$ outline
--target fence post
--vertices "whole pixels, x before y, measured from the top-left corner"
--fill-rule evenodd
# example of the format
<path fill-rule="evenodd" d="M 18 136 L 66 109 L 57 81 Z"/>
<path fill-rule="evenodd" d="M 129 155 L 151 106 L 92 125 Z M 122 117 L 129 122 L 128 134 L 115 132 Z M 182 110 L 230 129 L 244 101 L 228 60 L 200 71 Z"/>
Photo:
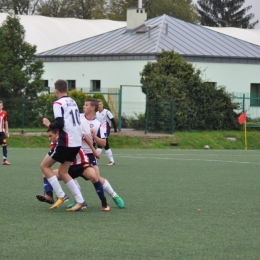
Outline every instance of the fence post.
<path fill-rule="evenodd" d="M 23 95 L 22 100 L 22 126 L 21 133 L 24 134 L 24 114 L 25 102 L 24 104 L 25 100 Z"/>
<path fill-rule="evenodd" d="M 171 120 L 170 133 L 173 134 L 174 130 L 174 100 L 171 100 Z"/>
<path fill-rule="evenodd" d="M 119 96 L 119 109 L 118 114 L 119 118 L 118 127 L 118 131 L 121 132 L 122 122 L 122 114 L 121 116 L 122 112 L 122 85 L 120 85 Z"/>
<path fill-rule="evenodd" d="M 243 94 L 243 110 L 241 111 L 245 112 L 245 94 Z"/>

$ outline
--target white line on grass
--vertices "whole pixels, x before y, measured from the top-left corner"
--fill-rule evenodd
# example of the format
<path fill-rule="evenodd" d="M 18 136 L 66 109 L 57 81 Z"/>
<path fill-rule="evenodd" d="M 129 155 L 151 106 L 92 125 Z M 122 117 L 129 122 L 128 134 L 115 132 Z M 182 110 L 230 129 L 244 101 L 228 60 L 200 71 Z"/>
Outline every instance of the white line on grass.
<path fill-rule="evenodd" d="M 117 157 L 126 158 L 143 159 L 161 160 L 171 160 L 188 161 L 195 161 L 212 162 L 216 162 L 229 163 L 246 164 L 255 164 L 260 165 L 260 161 L 259 163 L 255 162 L 250 162 L 232 161 L 220 160 L 198 159 L 191 159 L 173 158 L 167 158 L 149 157 L 143 157 L 137 156 L 139 157 L 133 156 L 127 156 L 117 155 Z"/>

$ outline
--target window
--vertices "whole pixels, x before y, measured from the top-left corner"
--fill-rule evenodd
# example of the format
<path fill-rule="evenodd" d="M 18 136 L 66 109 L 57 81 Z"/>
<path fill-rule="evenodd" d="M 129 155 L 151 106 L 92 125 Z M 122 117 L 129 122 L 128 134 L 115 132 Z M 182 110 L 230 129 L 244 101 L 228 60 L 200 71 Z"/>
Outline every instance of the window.
<path fill-rule="evenodd" d="M 91 80 L 90 91 L 97 92 L 99 92 L 101 89 L 101 80 Z"/>
<path fill-rule="evenodd" d="M 68 90 L 70 91 L 76 88 L 76 80 L 67 80 L 68 86 Z"/>
<path fill-rule="evenodd" d="M 253 83 L 251 84 L 250 93 L 250 106 L 260 106 L 260 83 Z"/>
<path fill-rule="evenodd" d="M 49 85 L 48 80 L 43 80 L 44 90 L 45 91 L 49 93 L 50 93 L 50 89 Z"/>

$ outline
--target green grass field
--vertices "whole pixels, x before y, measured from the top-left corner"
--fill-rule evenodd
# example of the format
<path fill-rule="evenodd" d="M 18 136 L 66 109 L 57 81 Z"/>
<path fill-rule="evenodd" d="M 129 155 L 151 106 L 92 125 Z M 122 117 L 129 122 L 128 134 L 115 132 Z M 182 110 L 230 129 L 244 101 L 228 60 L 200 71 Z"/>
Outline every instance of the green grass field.
<path fill-rule="evenodd" d="M 49 204 L 38 202 L 34 196 L 43 191 L 41 174 L 39 164 L 48 150 L 37 148 L 9 148 L 9 158 L 11 166 L 0 166 L 1 181 L 0 186 L 1 194 L 0 235 L 0 259 L 34 259 L 38 260 L 49 259 L 112 259 L 196 259 L 200 260 L 219 259 L 259 259 L 260 251 L 259 229 L 260 225 L 260 199 L 259 151 L 227 150 L 159 150 L 113 149 L 116 167 L 106 167 L 107 159 L 104 154 L 99 162 L 101 175 L 109 180 L 116 191 L 125 201 L 126 209 L 118 209 L 111 198 L 107 196 L 111 208 L 111 212 L 102 212 L 100 202 L 91 183 L 79 179 L 84 196 L 89 206 L 86 210 L 70 213 L 66 211 L 66 204 L 54 210 L 49 210 Z M 65 192 L 70 193 L 63 184 Z"/>

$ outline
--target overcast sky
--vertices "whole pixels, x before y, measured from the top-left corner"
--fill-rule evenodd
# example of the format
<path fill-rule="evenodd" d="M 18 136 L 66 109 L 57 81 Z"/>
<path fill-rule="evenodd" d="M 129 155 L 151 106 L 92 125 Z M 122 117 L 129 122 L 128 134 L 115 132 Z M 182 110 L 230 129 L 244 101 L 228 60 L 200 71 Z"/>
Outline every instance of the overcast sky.
<path fill-rule="evenodd" d="M 259 20 L 259 22 L 255 27 L 255 29 L 260 29 L 260 0 L 245 0 L 244 8 L 245 7 L 252 5 L 252 7 L 248 13 L 253 13 L 255 16 L 253 20 L 250 21 L 253 22 L 257 20 Z M 198 0 L 193 0 L 194 3 L 198 2 L 196 1 Z"/>

